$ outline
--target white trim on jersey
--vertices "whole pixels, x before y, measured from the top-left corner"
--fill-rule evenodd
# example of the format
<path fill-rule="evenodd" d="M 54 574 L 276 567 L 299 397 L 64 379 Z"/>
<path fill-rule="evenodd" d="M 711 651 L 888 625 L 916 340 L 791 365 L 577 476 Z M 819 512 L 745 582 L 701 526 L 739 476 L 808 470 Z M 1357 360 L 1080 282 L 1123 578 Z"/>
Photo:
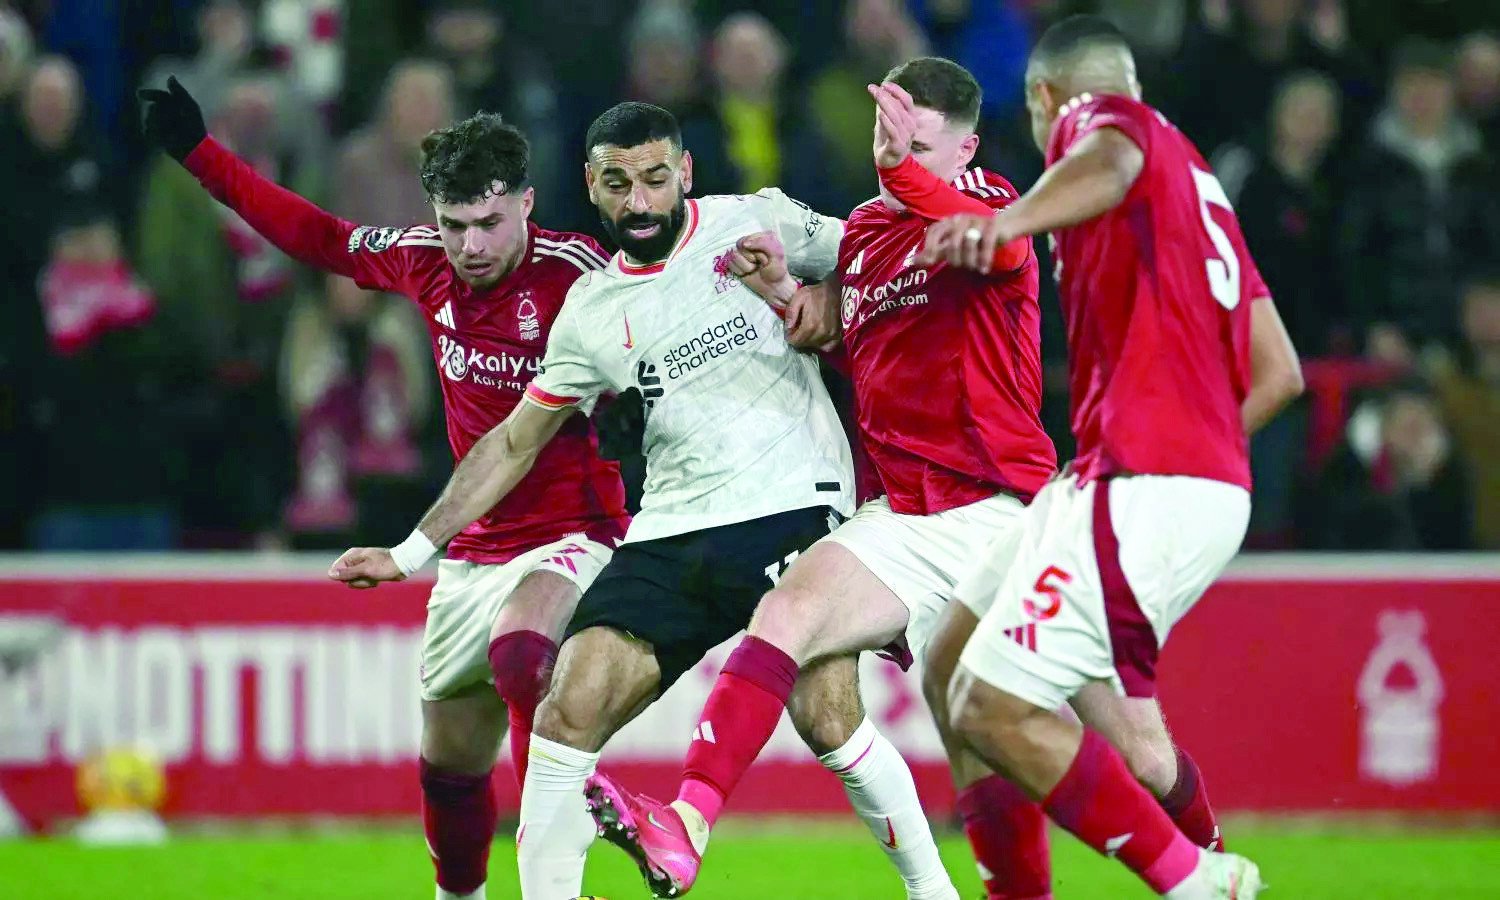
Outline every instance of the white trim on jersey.
<path fill-rule="evenodd" d="M 862 266 L 864 259 L 865 249 L 861 249 L 849 264 L 846 269 L 846 274 L 853 275 L 861 274 Z"/>
<path fill-rule="evenodd" d="M 439 233 L 434 227 L 418 225 L 408 227 L 403 234 L 403 237 L 438 237 Z"/>
<path fill-rule="evenodd" d="M 395 246 L 421 246 L 444 247 L 443 242 L 439 239 L 415 238 L 402 238 L 396 242 Z"/>
<path fill-rule="evenodd" d="M 551 255 L 569 255 L 587 264 L 589 269 L 596 269 L 605 267 L 608 263 L 608 259 L 585 243 L 580 241 L 570 241 L 560 242 L 539 237 L 535 239 L 535 250 L 540 253 L 551 253 Z"/>
<path fill-rule="evenodd" d="M 976 167 L 961 174 L 952 184 L 960 190 L 965 190 L 974 192 L 986 197 L 1011 197 L 1010 193 L 1003 188 L 995 185 L 991 185 L 985 182 L 982 170 Z"/>
<path fill-rule="evenodd" d="M 434 320 L 439 324 L 453 330 L 457 331 L 452 308 L 452 301 L 447 301 L 444 305 L 434 316 Z"/>

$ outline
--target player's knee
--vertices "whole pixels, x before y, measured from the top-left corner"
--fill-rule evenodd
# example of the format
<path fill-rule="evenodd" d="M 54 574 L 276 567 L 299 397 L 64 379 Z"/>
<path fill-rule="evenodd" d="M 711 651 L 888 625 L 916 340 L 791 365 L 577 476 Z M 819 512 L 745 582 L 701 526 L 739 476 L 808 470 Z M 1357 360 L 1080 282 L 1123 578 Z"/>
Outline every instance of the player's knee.
<path fill-rule="evenodd" d="M 819 606 L 817 595 L 810 591 L 789 587 L 777 587 L 765 594 L 757 607 L 748 631 L 752 635 L 775 645 L 795 658 L 804 660 L 809 649 L 808 638 L 817 631 L 815 614 Z"/>
<path fill-rule="evenodd" d="M 554 683 L 553 689 L 546 694 L 536 712 L 533 728 L 535 734 L 545 739 L 588 752 L 597 752 L 602 747 L 604 730 L 600 721 L 603 712 L 596 693 L 587 689 L 580 690 L 575 686 Z"/>
<path fill-rule="evenodd" d="M 852 737 L 863 718 L 862 710 L 849 710 L 840 705 L 827 705 L 814 708 L 795 708 L 789 710 L 795 727 L 803 741 L 815 755 L 821 756 L 843 747 Z"/>
<path fill-rule="evenodd" d="M 946 690 L 948 709 L 948 724 L 953 733 L 970 744 L 996 746 L 1004 748 L 1024 746 L 1028 741 L 1024 711 L 1018 703 L 1007 702 L 1004 695 L 980 681 L 966 671 L 960 670 L 952 679 Z"/>

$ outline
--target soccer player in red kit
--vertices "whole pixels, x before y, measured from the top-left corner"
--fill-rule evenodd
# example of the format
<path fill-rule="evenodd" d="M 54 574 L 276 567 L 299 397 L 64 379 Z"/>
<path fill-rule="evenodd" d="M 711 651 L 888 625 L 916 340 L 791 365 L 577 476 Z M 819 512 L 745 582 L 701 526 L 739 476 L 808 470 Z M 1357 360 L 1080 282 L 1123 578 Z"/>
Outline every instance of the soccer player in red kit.
<path fill-rule="evenodd" d="M 481 114 L 430 135 L 423 141 L 421 179 L 434 204 L 436 226 L 372 227 L 343 221 L 269 181 L 206 134 L 199 106 L 173 78 L 166 89 L 141 91 L 147 133 L 216 197 L 283 251 L 310 266 L 353 278 L 361 287 L 404 294 L 423 310 L 443 391 L 451 449 L 456 460 L 514 409 L 539 367 L 551 326 L 573 281 L 605 264 L 608 255 L 588 236 L 546 231 L 529 221 L 534 195 L 525 182 L 529 151 L 524 135 L 495 115 Z M 422 656 L 423 735 L 420 766 L 424 825 L 441 898 L 483 898 L 487 859 L 498 817 L 489 781 L 509 712 L 513 763 L 519 780 L 525 768 L 532 715 L 548 681 L 560 637 L 582 592 L 604 565 L 628 524 L 617 466 L 599 459 L 596 436 L 587 418 L 575 415 L 540 456 L 529 474 L 504 500 L 450 541 L 429 603 Z M 344 564 L 385 552 L 407 576 L 437 551 L 430 544 L 381 550 L 362 548 L 348 551 L 330 574 L 339 580 Z"/>
<path fill-rule="evenodd" d="M 1070 361 L 1071 415 L 1079 456 L 1033 503 L 990 608 L 965 648 L 949 692 L 950 724 L 971 749 L 1007 774 L 1057 822 L 1091 846 L 1122 861 L 1159 894 L 1178 900 L 1253 900 L 1263 887 L 1256 866 L 1239 855 L 1208 853 L 1185 836 L 1131 773 L 1109 740 L 1056 714 L 1061 703 L 1106 685 L 1119 717 L 1153 697 L 1156 656 L 1168 633 L 1236 554 L 1250 512 L 1248 435 L 1301 389 L 1296 357 L 1218 181 L 1193 145 L 1157 111 L 1141 103 L 1133 59 L 1121 33 L 1101 18 L 1082 16 L 1061 21 L 1042 36 L 1027 67 L 1027 103 L 1049 168 L 1030 192 L 996 216 L 955 216 L 931 227 L 921 259 L 986 271 L 994 248 L 1024 235 L 1053 232 Z"/>

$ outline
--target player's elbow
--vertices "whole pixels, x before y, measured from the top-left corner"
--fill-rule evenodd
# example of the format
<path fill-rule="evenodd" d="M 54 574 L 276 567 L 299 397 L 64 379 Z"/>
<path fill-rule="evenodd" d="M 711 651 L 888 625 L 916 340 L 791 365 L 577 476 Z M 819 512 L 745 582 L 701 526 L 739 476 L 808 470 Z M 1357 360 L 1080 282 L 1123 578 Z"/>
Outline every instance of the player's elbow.
<path fill-rule="evenodd" d="M 1286 354 L 1278 359 L 1267 376 L 1267 390 L 1276 398 L 1278 407 L 1291 403 L 1305 392 L 1306 387 L 1304 375 L 1300 361 L 1295 354 Z"/>

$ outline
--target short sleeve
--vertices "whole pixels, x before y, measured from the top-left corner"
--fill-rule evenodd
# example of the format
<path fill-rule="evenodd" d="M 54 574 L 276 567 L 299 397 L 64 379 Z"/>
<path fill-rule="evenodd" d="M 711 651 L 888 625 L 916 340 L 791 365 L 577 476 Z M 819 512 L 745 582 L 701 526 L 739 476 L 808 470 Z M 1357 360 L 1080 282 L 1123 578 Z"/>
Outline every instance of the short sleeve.
<path fill-rule="evenodd" d="M 1151 126 L 1150 117 L 1157 114 L 1145 105 L 1119 95 L 1086 96 L 1082 100 L 1072 102 L 1056 123 L 1048 146 L 1047 165 L 1052 164 L 1086 136 L 1102 128 L 1114 128 L 1126 135 L 1145 152 L 1150 151 Z"/>
<path fill-rule="evenodd" d="M 805 204 L 790 198 L 778 188 L 766 188 L 753 195 L 768 206 L 769 223 L 785 247 L 789 270 L 793 275 L 806 280 L 821 280 L 836 268 L 839 245 L 843 234 L 843 221 L 837 218 L 821 215 Z"/>
<path fill-rule="evenodd" d="M 582 340 L 582 333 L 577 321 L 578 303 L 565 301 L 552 326 L 540 371 L 527 388 L 526 399 L 549 410 L 574 406 L 588 412 L 599 395 L 609 388 Z"/>
<path fill-rule="evenodd" d="M 954 186 L 961 194 L 978 200 L 993 210 L 999 210 L 1014 202 L 1018 197 L 1018 193 L 1008 181 L 997 174 L 975 167 L 964 172 L 952 182 Z"/>

